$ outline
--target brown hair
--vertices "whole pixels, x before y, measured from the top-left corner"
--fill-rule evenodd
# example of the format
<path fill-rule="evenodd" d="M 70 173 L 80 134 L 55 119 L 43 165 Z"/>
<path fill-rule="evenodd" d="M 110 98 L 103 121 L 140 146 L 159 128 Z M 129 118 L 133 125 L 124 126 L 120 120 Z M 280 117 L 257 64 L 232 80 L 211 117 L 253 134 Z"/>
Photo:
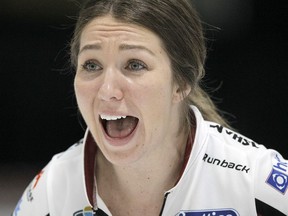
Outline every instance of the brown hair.
<path fill-rule="evenodd" d="M 80 12 L 73 37 L 71 43 L 71 58 L 72 64 L 76 67 L 79 50 L 81 33 L 83 29 L 92 19 L 109 14 L 116 19 L 123 22 L 142 26 L 152 31 L 161 38 L 164 48 L 170 58 L 171 62 L 174 79 L 182 89 L 183 93 L 187 85 L 191 86 L 191 93 L 185 97 L 183 109 L 186 123 L 192 125 L 189 106 L 194 105 L 198 108 L 206 120 L 213 121 L 225 126 L 228 126 L 225 120 L 219 113 L 213 102 L 205 91 L 201 88 L 200 83 L 205 73 L 204 67 L 206 56 L 206 48 L 201 21 L 195 10 L 187 0 L 95 0 L 88 0 Z"/>

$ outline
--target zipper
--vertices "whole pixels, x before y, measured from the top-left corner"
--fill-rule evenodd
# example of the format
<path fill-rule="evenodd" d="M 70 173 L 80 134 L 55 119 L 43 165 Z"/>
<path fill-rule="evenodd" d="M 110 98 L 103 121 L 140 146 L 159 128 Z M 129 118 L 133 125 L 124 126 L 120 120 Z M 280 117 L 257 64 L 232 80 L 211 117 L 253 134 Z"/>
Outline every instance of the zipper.
<path fill-rule="evenodd" d="M 166 192 L 164 196 L 164 198 L 160 213 L 159 212 L 159 216 L 162 216 L 162 214 L 164 210 L 168 195 L 170 194 L 170 192 Z"/>

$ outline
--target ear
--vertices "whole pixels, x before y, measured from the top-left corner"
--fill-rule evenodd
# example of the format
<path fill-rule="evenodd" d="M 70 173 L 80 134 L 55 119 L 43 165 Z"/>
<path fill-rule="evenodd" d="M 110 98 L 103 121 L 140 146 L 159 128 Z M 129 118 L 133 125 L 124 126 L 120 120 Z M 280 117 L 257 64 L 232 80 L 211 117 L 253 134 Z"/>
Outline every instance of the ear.
<path fill-rule="evenodd" d="M 178 103 L 184 100 L 184 98 L 185 98 L 190 94 L 191 90 L 191 86 L 186 84 L 185 86 L 181 86 L 181 87 L 177 84 L 174 85 L 173 94 L 173 101 L 174 103 Z"/>

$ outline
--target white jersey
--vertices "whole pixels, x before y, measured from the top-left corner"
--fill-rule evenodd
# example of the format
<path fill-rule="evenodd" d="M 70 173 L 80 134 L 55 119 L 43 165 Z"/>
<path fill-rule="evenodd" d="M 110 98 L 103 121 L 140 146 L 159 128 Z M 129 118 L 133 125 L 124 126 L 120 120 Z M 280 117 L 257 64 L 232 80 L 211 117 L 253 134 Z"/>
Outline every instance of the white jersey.
<path fill-rule="evenodd" d="M 256 216 L 258 210 L 258 215 L 265 215 L 270 208 L 274 215 L 288 215 L 288 162 L 278 152 L 268 149 L 237 133 L 212 122 L 205 121 L 196 107 L 192 107 L 197 121 L 197 127 L 192 150 L 183 173 L 177 184 L 163 195 L 163 206 L 160 215 L 167 216 Z M 103 201 L 94 188 L 94 160 L 97 147 L 87 129 L 84 139 L 71 147 L 63 153 L 55 155 L 47 166 L 37 175 L 24 192 L 14 211 L 13 216 L 73 216 L 112 215 Z"/>

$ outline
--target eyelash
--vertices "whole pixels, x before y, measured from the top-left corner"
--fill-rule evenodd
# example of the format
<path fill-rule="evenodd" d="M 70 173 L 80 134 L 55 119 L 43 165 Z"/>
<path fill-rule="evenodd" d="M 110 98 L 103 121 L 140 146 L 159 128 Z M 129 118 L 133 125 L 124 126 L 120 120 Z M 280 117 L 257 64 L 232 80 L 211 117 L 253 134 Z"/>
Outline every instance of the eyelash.
<path fill-rule="evenodd" d="M 141 61 L 136 59 L 131 59 L 133 60 L 129 60 L 127 66 L 125 68 L 126 70 L 135 71 L 147 70 L 148 69 L 146 64 L 145 63 Z M 131 67 L 133 63 L 135 67 L 135 62 L 139 68 L 139 66 L 142 68 L 135 69 L 131 68 Z"/>
<path fill-rule="evenodd" d="M 92 60 L 90 60 L 86 61 L 82 66 L 81 64 L 82 69 L 84 69 L 86 71 L 90 72 L 97 71 L 102 69 L 102 67 L 100 67 L 98 63 Z M 89 68 L 91 65 L 92 63 L 94 66 L 94 68 Z"/>
<path fill-rule="evenodd" d="M 147 65 L 143 62 L 139 60 L 135 59 L 131 59 L 133 60 L 129 60 L 126 66 L 125 65 L 125 70 L 133 71 L 137 71 L 146 70 L 148 69 Z M 101 70 L 102 68 L 103 67 L 99 66 L 99 63 L 93 60 L 89 60 L 85 62 L 81 65 L 82 69 L 88 72 L 93 72 Z M 134 66 L 139 67 L 137 68 L 131 68 Z M 93 68 L 91 68 L 91 65 L 93 65 Z"/>

